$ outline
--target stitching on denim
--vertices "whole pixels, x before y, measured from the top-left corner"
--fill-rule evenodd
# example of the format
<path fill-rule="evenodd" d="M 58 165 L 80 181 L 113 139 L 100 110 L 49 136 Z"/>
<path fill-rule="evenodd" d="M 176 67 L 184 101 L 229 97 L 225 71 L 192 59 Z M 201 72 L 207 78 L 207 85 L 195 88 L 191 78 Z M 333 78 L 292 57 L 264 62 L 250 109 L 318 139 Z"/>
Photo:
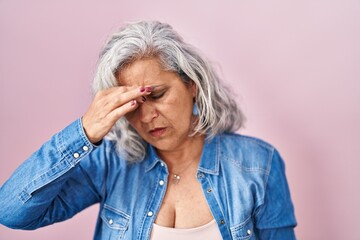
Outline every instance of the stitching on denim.
<path fill-rule="evenodd" d="M 271 171 L 271 166 L 273 161 L 274 155 L 274 148 L 271 153 L 272 154 L 269 154 L 267 167 L 267 171 L 266 178 L 264 179 L 265 187 L 264 185 L 264 190 L 266 193 L 268 179 Z"/>
<path fill-rule="evenodd" d="M 216 141 L 215 145 L 215 157 L 214 155 L 215 162 L 214 169 L 210 169 L 199 166 L 198 169 L 198 171 L 201 171 L 205 173 L 216 175 L 220 174 L 219 173 L 220 160 L 221 154 L 221 149 L 218 149 L 221 147 L 220 135 L 219 136 L 214 138 L 213 141 Z M 207 139 L 206 141 L 208 141 Z"/>
<path fill-rule="evenodd" d="M 41 185 L 41 187 L 34 187 L 34 190 L 32 190 L 29 193 L 29 189 L 31 189 L 31 185 L 34 185 L 34 182 L 38 181 L 41 178 L 45 175 L 47 175 L 47 173 L 53 169 L 58 167 L 61 163 L 62 165 L 64 160 L 61 157 L 62 154 L 59 154 L 58 148 L 56 148 L 56 152 L 59 156 L 60 160 L 54 165 L 49 169 L 50 168 L 45 169 L 44 168 L 42 173 L 36 174 L 36 176 L 30 183 L 25 186 L 23 191 L 27 193 L 27 194 L 31 196 L 31 193 L 32 193 L 40 188 L 46 184 Z M 60 134 L 56 134 L 58 135 L 55 135 L 55 145 L 58 146 L 57 142 L 58 140 L 56 136 L 61 140 L 58 141 L 61 141 L 62 137 Z M 50 176 L 56 176 L 56 174 L 52 175 Z"/>
<path fill-rule="evenodd" d="M 219 193 L 215 194 L 217 189 L 213 186 L 211 179 L 211 178 L 206 176 L 207 182 L 208 180 L 209 185 L 213 192 L 213 197 L 214 197 L 222 215 L 223 216 L 225 216 L 223 209 L 221 208 L 221 204 L 218 203 L 221 202 L 221 200 L 220 202 L 218 198 L 217 199 L 218 194 Z"/>
<path fill-rule="evenodd" d="M 44 186 L 45 186 L 51 182 L 52 182 L 58 178 L 70 169 L 69 166 L 68 162 L 67 162 L 63 160 L 58 162 L 54 165 L 54 166 L 33 180 L 26 186 L 25 186 L 23 191 L 29 195 L 32 196 L 32 192 L 33 193 Z M 50 173 L 53 169 L 60 168 L 58 167 L 65 163 L 65 166 L 58 171 L 54 171 L 55 173 L 51 175 L 49 175 L 49 171 Z M 41 184 L 35 184 L 33 183 L 39 180 L 39 179 L 44 178 L 44 175 L 46 180 L 48 181 L 45 181 Z"/>
<path fill-rule="evenodd" d="M 264 181 L 264 195 L 262 201 L 259 201 L 259 205 L 258 209 L 254 214 L 254 216 L 257 216 L 260 212 L 261 210 L 261 206 L 265 203 L 264 199 L 265 200 L 267 188 L 269 176 L 271 171 L 271 167 L 275 153 L 276 150 L 274 149 L 272 149 L 272 154 L 269 154 L 268 165 L 267 170 L 268 170 L 265 176 Z"/>
<path fill-rule="evenodd" d="M 233 230 L 236 231 L 242 228 L 249 223 L 252 218 L 251 217 L 250 215 L 249 217 L 244 220 L 243 222 L 238 224 L 231 227 L 230 228 L 232 232 Z"/>
<path fill-rule="evenodd" d="M 242 138 L 244 138 L 252 142 L 254 142 L 269 150 L 273 149 L 274 147 L 270 144 L 266 142 L 264 142 L 264 141 L 257 138 L 252 137 L 243 135 L 238 135 Z"/>
<path fill-rule="evenodd" d="M 220 147 L 220 138 L 216 139 L 216 161 L 215 172 L 218 173 L 219 171 L 219 167 L 220 157 L 221 149 L 219 149 Z"/>
<path fill-rule="evenodd" d="M 153 203 L 155 196 L 156 193 L 159 186 L 158 184 L 155 184 L 156 186 L 146 206 L 145 211 L 143 215 L 143 216 L 140 227 L 138 232 L 138 239 L 142 239 L 140 238 L 139 237 L 140 237 L 143 230 L 144 224 L 145 220 L 146 222 L 147 215 L 152 203 Z M 161 172 L 160 173 L 161 175 Z"/>
<path fill-rule="evenodd" d="M 60 138 L 61 140 L 61 136 L 58 132 L 53 138 L 54 139 L 56 148 L 55 147 L 56 153 L 60 159 L 60 161 L 59 161 L 49 169 L 48 167 L 47 169 L 43 168 L 41 173 L 36 174 L 34 178 L 24 187 L 22 191 L 18 196 L 19 199 L 24 203 L 25 203 L 32 197 L 32 193 L 54 180 L 54 179 L 51 180 L 37 186 L 38 185 L 33 183 L 37 181 L 41 178 L 54 168 L 55 168 L 60 164 L 62 164 L 61 153 L 60 155 L 59 148 L 61 148 L 60 144 L 58 142 Z M 51 176 L 57 176 L 55 175 L 57 174 L 53 175 Z"/>
<path fill-rule="evenodd" d="M 254 224 L 252 220 L 251 216 L 249 217 L 241 223 L 232 227 L 230 227 L 231 234 L 236 236 L 238 231 L 242 229 L 245 230 L 244 227 L 248 226 L 246 225 L 251 225 L 251 230 L 255 229 L 254 228 Z M 252 233 L 244 236 L 240 236 L 236 238 L 238 239 L 242 239 L 243 240 L 250 239 L 252 237 Z"/>
<path fill-rule="evenodd" d="M 18 196 L 18 198 L 24 205 L 32 196 L 23 190 L 23 192 L 22 190 Z"/>
<path fill-rule="evenodd" d="M 82 125 L 81 119 L 78 119 L 77 125 L 78 125 L 77 131 L 78 131 L 84 144 L 82 145 L 85 145 L 89 147 L 90 149 L 87 151 L 90 152 L 93 148 L 93 144 L 88 144 L 90 143 L 88 139 L 87 138 Z"/>
<path fill-rule="evenodd" d="M 274 150 L 274 147 L 271 145 L 259 139 L 254 138 L 252 137 L 235 134 L 227 134 L 232 138 L 244 138 L 248 141 L 252 142 L 263 147 L 267 150 L 271 152 L 275 151 Z M 233 165 L 235 165 L 242 170 L 249 172 L 253 172 L 262 171 L 266 173 L 267 174 L 269 174 L 268 166 L 266 169 L 260 167 L 252 168 L 245 167 L 239 163 L 240 162 L 232 157 L 228 157 L 230 156 L 226 155 L 222 158 L 229 160 L 235 164 Z M 272 155 L 270 154 L 269 154 L 270 156 Z"/>
<path fill-rule="evenodd" d="M 130 219 L 130 215 L 119 209 L 113 207 L 105 203 L 104 202 L 103 208 L 110 210 L 120 215 L 128 220 Z"/>
<path fill-rule="evenodd" d="M 118 230 L 120 233 L 118 234 L 122 237 L 125 233 L 126 230 L 128 229 L 129 223 L 131 216 L 120 210 L 110 206 L 106 204 L 104 204 L 100 214 L 100 218 L 104 221 L 109 228 Z M 114 213 L 120 218 L 118 219 L 114 219 L 117 220 L 121 219 L 125 221 L 122 221 L 123 225 L 119 224 L 114 224 L 110 226 L 110 225 L 107 220 L 108 220 L 108 218 L 105 212 L 107 211 L 111 211 L 109 212 Z M 119 222 L 114 222 L 117 223 Z"/>
<path fill-rule="evenodd" d="M 228 160 L 233 163 L 236 167 L 242 171 L 249 172 L 262 172 L 266 174 L 267 174 L 267 170 L 263 168 L 258 167 L 254 168 L 256 167 L 251 168 L 245 167 L 241 164 L 240 165 L 239 161 L 235 160 L 232 158 L 226 156 L 222 159 Z"/>
<path fill-rule="evenodd" d="M 60 156 L 64 156 L 64 160 L 70 159 L 70 160 L 72 159 L 71 154 L 66 148 L 64 144 L 63 135 L 62 137 L 62 132 L 59 132 L 57 135 L 59 139 L 58 140 L 58 146 L 60 150 Z M 73 165 L 71 160 L 70 162 L 67 162 L 71 165 Z"/>
<path fill-rule="evenodd" d="M 207 169 L 200 167 L 199 166 L 198 170 L 205 173 L 212 174 L 218 174 L 218 171 L 215 171 Z"/>

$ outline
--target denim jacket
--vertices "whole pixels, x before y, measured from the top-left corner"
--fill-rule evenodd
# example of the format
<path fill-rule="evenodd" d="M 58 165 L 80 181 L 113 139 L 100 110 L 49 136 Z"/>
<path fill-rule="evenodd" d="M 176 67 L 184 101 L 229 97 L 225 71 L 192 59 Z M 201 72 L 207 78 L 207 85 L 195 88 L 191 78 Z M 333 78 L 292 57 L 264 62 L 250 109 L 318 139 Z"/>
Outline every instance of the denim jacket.
<path fill-rule="evenodd" d="M 91 144 L 84 133 L 80 118 L 56 134 L 18 168 L 0 190 L 0 223 L 11 228 L 24 229 L 34 229 L 68 219 L 92 204 L 100 203 L 100 211 L 97 222 L 94 239 L 149 239 L 153 223 L 161 206 L 167 187 L 169 174 L 166 164 L 157 156 L 153 147 L 148 145 L 146 158 L 142 162 L 130 163 L 121 158 L 115 149 L 115 143 L 104 139 L 99 146 Z M 258 139 L 240 135 L 229 133 L 218 135 L 210 140 L 206 140 L 196 176 L 201 185 L 209 207 L 222 235 L 223 239 L 273 239 L 288 240 L 295 239 L 294 230 L 296 223 L 283 163 L 279 153 L 270 145 Z"/>

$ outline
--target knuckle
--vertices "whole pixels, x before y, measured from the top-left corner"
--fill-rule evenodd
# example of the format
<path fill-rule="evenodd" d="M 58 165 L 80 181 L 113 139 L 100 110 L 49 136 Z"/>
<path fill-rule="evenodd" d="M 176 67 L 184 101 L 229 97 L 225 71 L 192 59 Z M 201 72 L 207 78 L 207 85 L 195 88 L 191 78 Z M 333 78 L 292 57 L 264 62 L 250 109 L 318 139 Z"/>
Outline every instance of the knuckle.
<path fill-rule="evenodd" d="M 119 93 L 124 93 L 128 91 L 128 87 L 126 86 L 119 86 L 118 85 L 117 90 Z"/>
<path fill-rule="evenodd" d="M 97 99 L 101 98 L 106 95 L 105 92 L 106 94 L 106 90 L 100 90 L 102 91 L 98 91 L 95 95 L 95 99 Z"/>
<path fill-rule="evenodd" d="M 117 105 L 120 103 L 121 103 L 122 99 L 122 96 L 120 95 L 118 95 L 111 98 L 111 100 L 112 104 L 116 106 Z"/>

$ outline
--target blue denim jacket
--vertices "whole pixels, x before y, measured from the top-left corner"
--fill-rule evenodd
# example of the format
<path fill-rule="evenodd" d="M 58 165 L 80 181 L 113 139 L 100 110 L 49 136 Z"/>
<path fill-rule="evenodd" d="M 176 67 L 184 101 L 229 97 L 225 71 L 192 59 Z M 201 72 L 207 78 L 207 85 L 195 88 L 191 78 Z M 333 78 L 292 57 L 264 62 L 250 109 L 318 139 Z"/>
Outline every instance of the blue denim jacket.
<path fill-rule="evenodd" d="M 161 206 L 168 182 L 168 170 L 166 165 L 156 154 L 155 150 L 149 145 L 144 161 L 136 163 L 128 163 L 118 155 L 113 142 L 103 140 L 100 146 L 95 146 L 90 143 L 83 131 L 81 120 L 78 119 L 63 130 L 56 134 L 18 168 L 6 183 L 0 188 L 0 223 L 12 228 L 27 229 L 34 229 L 70 218 L 83 209 L 95 203 L 100 203 L 100 212 L 98 217 L 94 239 L 149 239 L 153 223 Z M 294 229 L 296 222 L 284 169 L 284 164 L 278 152 L 270 145 L 258 139 L 234 134 L 222 134 L 206 142 L 203 151 L 196 177 L 201 184 L 207 202 L 220 230 L 223 239 L 276 239 L 287 240 L 295 239 Z"/>

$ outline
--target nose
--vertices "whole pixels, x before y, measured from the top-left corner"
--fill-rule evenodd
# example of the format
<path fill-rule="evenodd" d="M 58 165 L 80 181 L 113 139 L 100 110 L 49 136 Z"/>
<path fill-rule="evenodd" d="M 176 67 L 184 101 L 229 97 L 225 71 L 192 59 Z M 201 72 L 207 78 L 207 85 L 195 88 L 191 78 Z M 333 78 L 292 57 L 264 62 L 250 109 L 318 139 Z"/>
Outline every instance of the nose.
<path fill-rule="evenodd" d="M 140 104 L 139 109 L 140 120 L 144 123 L 149 123 L 155 118 L 159 116 L 159 115 L 155 107 L 152 103 L 148 102 L 143 102 L 145 103 Z"/>

